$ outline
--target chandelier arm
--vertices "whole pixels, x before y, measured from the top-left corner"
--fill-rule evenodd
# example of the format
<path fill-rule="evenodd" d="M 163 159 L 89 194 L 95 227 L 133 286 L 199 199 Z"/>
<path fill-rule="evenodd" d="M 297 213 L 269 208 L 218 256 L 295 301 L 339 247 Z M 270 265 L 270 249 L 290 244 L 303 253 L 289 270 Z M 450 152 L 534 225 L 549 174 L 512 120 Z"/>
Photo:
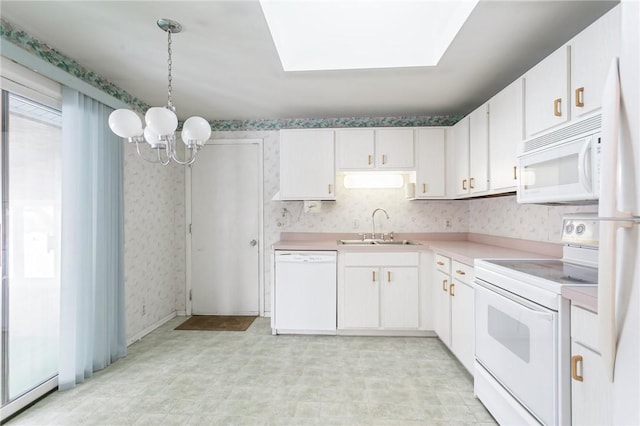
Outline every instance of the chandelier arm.
<path fill-rule="evenodd" d="M 146 158 L 141 152 L 139 146 L 140 142 L 135 142 L 136 144 L 136 149 L 138 156 L 147 162 L 154 164 L 163 164 L 164 166 L 164 163 L 158 160 Z"/>
<path fill-rule="evenodd" d="M 168 148 L 169 147 L 165 146 L 166 157 L 167 157 L 166 161 L 162 161 L 160 153 L 161 149 L 157 149 L 157 154 L 158 160 L 161 165 L 167 165 L 170 163 L 171 159 L 170 155 L 169 154 Z"/>
<path fill-rule="evenodd" d="M 191 165 L 195 161 L 197 150 L 197 148 L 188 148 L 190 152 L 189 158 L 184 160 L 181 160 L 176 150 L 174 144 L 171 154 L 172 159 L 177 163 L 181 165 Z"/>

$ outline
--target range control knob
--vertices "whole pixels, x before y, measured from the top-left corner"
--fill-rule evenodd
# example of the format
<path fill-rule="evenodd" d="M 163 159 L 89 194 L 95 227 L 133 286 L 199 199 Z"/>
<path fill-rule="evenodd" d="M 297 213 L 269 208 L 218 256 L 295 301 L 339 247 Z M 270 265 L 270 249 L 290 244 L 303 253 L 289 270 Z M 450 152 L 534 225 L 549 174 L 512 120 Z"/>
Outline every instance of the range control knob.
<path fill-rule="evenodd" d="M 572 233 L 574 229 L 574 225 L 572 223 L 568 223 L 565 228 L 565 232 L 568 234 L 570 234 Z"/>
<path fill-rule="evenodd" d="M 586 229 L 584 224 L 580 224 L 576 226 L 576 233 L 579 235 L 583 234 L 585 230 Z"/>

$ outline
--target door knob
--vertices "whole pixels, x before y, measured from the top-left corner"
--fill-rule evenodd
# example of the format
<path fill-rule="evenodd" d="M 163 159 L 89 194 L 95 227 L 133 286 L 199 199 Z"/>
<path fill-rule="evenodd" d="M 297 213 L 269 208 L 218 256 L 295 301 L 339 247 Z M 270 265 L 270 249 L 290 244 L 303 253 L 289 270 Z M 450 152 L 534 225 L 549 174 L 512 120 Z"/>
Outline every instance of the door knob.
<path fill-rule="evenodd" d="M 254 239 L 252 240 L 251 240 L 249 244 L 253 247 L 256 246 L 257 242 L 258 241 Z"/>

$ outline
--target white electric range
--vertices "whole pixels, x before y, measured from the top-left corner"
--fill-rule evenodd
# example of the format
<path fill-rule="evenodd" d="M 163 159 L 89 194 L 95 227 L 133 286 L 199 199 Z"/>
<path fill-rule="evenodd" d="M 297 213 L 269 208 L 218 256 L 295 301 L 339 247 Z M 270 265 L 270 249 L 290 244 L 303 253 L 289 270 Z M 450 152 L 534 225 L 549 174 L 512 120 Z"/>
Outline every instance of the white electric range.
<path fill-rule="evenodd" d="M 476 394 L 500 424 L 571 424 L 570 384 L 570 302 L 560 296 L 562 287 L 568 285 L 597 286 L 598 224 L 594 215 L 566 215 L 563 221 L 563 259 L 511 259 L 475 260 L 476 371 L 474 389 Z"/>

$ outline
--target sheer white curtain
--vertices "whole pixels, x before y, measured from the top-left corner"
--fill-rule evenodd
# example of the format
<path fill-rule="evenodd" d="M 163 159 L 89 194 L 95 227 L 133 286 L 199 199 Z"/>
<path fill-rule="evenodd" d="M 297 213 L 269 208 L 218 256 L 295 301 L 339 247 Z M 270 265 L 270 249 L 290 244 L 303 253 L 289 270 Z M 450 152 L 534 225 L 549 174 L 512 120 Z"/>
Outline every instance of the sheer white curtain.
<path fill-rule="evenodd" d="M 108 127 L 110 108 L 70 88 L 64 87 L 62 109 L 62 213 L 60 359 L 58 382 L 60 390 L 68 389 L 126 354 L 123 254 L 123 187 L 122 142 Z"/>

